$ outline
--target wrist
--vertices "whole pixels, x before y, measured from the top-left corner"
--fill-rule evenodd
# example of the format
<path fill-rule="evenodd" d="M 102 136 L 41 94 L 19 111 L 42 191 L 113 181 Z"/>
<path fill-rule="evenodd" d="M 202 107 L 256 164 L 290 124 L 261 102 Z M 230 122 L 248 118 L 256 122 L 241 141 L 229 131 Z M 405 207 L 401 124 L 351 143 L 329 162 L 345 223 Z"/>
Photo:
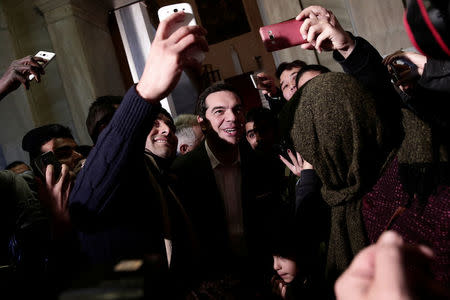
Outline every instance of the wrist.
<path fill-rule="evenodd" d="M 346 37 L 342 47 L 339 49 L 338 50 L 341 55 L 345 58 L 346 58 L 351 54 L 355 47 L 355 40 L 347 33 L 346 32 Z"/>
<path fill-rule="evenodd" d="M 159 103 L 160 99 L 150 92 L 152 90 L 149 86 L 148 88 L 144 83 L 139 82 L 135 87 L 135 89 L 138 95 L 145 100 L 150 103 L 154 104 Z"/>

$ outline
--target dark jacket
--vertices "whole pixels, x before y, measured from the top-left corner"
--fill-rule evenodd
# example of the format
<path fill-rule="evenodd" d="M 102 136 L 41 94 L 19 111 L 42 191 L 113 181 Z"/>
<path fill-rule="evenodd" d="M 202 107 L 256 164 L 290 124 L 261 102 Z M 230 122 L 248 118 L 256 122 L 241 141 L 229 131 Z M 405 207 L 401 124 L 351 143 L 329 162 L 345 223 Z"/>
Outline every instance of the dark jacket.
<path fill-rule="evenodd" d="M 203 142 L 200 146 L 187 154 L 176 159 L 171 168 L 176 178 L 176 189 L 190 217 L 199 236 L 206 272 L 217 273 L 224 271 L 233 271 L 235 265 L 240 263 L 233 259 L 228 239 L 228 230 L 225 218 L 224 204 L 217 186 L 213 170 Z M 244 223 L 244 233 L 249 255 L 244 259 L 249 262 L 253 260 L 260 267 L 265 265 L 264 261 L 270 265 L 271 254 L 264 252 L 267 247 L 263 244 L 266 232 L 270 229 L 270 223 L 277 201 L 274 185 L 276 185 L 276 181 L 271 176 L 276 173 L 271 171 L 267 164 L 261 162 L 249 148 L 242 146 L 240 148 L 242 188 L 242 204 Z"/>

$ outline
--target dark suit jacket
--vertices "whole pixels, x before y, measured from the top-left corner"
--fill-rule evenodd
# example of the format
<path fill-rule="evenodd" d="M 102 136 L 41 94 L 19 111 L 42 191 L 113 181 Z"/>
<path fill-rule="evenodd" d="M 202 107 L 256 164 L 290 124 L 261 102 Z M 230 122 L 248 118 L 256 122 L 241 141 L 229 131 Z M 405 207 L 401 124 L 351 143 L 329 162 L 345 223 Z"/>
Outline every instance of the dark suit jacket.
<path fill-rule="evenodd" d="M 203 260 L 207 264 L 205 268 L 217 271 L 223 269 L 228 270 L 238 263 L 231 253 L 227 224 L 225 218 L 224 203 L 217 186 L 213 170 L 203 141 L 197 148 L 185 155 L 177 158 L 172 166 L 172 171 L 175 176 L 177 193 L 180 197 L 199 237 Z M 274 209 L 278 204 L 276 192 L 278 179 L 272 177 L 276 172 L 272 171 L 272 166 L 254 153 L 249 147 L 242 145 L 240 148 L 242 188 L 242 200 L 244 224 L 244 234 L 249 255 L 244 260 L 251 258 L 260 266 L 272 259 L 267 242 L 267 233 L 271 227 L 270 223 Z"/>

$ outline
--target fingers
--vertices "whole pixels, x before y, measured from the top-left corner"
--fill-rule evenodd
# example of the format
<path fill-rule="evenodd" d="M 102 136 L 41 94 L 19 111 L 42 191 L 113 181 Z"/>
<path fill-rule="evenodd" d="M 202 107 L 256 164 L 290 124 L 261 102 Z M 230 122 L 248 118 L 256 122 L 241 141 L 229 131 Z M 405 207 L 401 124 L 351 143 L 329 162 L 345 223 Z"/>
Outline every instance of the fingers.
<path fill-rule="evenodd" d="M 280 160 L 281 160 L 293 173 L 295 169 L 294 165 L 293 165 L 286 159 L 281 155 L 279 155 Z"/>
<path fill-rule="evenodd" d="M 207 33 L 205 29 L 198 25 L 194 25 L 196 26 L 185 26 L 181 27 L 168 37 L 167 38 L 171 43 L 175 44 L 180 42 L 181 40 L 190 35 L 202 36 L 204 37 Z"/>
<path fill-rule="evenodd" d="M 259 72 L 261 73 L 257 73 L 256 76 L 263 79 L 268 79 L 270 76 L 267 74 L 263 72 Z"/>
<path fill-rule="evenodd" d="M 181 39 L 176 45 L 176 51 L 177 51 L 181 52 L 194 45 L 203 51 L 207 52 L 209 50 L 207 41 L 203 35 L 199 35 L 190 33 Z"/>
<path fill-rule="evenodd" d="M 365 299 L 366 294 L 374 275 L 374 263 L 376 251 L 376 245 L 371 245 L 358 253 L 350 265 L 338 279 L 335 284 L 334 288 L 337 300 L 358 300 Z"/>
<path fill-rule="evenodd" d="M 296 18 L 296 20 L 302 20 L 308 17 L 312 14 L 317 15 L 321 15 L 326 16 L 328 13 L 328 11 L 324 8 L 320 6 L 309 6 L 300 12 L 300 13 Z"/>
<path fill-rule="evenodd" d="M 296 158 L 298 162 L 303 162 L 304 161 L 300 154 L 298 153 L 300 152 L 296 152 Z"/>
<path fill-rule="evenodd" d="M 304 40 L 306 40 L 309 29 L 310 28 L 312 24 L 311 25 L 311 20 L 310 18 L 306 18 L 303 23 L 300 27 L 300 33 Z"/>
<path fill-rule="evenodd" d="M 307 34 L 307 38 L 306 38 L 309 43 L 315 47 L 317 47 L 316 44 L 316 36 L 317 36 L 325 30 L 325 24 L 317 24 L 310 27 Z"/>
<path fill-rule="evenodd" d="M 47 187 L 52 186 L 55 184 L 54 175 L 53 177 L 54 171 L 53 165 L 50 164 L 46 166 L 45 177 Z"/>
<path fill-rule="evenodd" d="M 178 22 L 182 22 L 183 21 L 185 17 L 185 12 L 181 11 L 171 15 L 166 19 L 160 23 L 158 27 L 155 35 L 155 39 L 159 40 L 163 40 L 168 38 L 170 31 L 170 27 L 174 24 Z"/>
<path fill-rule="evenodd" d="M 297 158 L 295 157 L 290 149 L 287 150 L 288 155 L 292 162 L 293 162 L 294 166 L 298 167 L 302 166 L 301 165 L 302 160 L 297 160 Z"/>
<path fill-rule="evenodd" d="M 407 291 L 407 287 L 405 270 L 403 262 L 403 257 L 401 249 L 403 245 L 403 241 L 399 234 L 392 231 L 387 231 L 381 235 L 377 243 L 377 252 L 375 258 L 375 277 L 374 288 L 377 288 L 391 294 L 391 295 L 398 296 Z"/>

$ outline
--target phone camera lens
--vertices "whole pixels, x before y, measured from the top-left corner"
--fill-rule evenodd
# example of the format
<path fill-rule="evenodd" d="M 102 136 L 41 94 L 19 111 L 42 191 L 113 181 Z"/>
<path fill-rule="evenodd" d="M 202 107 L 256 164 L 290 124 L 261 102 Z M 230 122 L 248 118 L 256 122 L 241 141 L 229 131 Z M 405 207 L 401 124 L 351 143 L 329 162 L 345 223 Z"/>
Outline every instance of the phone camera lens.
<path fill-rule="evenodd" d="M 174 12 L 178 12 L 178 8 L 177 10 L 175 7 Z"/>

